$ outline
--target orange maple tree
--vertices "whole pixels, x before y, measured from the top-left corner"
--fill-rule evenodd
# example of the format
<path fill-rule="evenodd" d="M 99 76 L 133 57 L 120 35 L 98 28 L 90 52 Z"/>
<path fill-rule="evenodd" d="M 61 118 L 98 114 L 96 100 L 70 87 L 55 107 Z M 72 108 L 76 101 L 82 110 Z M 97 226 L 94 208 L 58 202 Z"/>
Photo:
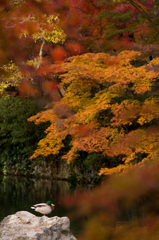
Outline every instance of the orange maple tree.
<path fill-rule="evenodd" d="M 71 136 L 70 149 L 62 158 L 66 158 L 68 163 L 76 161 L 81 152 L 94 153 L 101 153 L 106 160 L 105 167 L 100 170 L 100 174 L 111 174 L 115 172 L 120 172 L 131 167 L 135 164 L 141 165 L 146 162 L 157 161 L 158 157 L 159 131 L 159 127 L 158 123 L 159 113 L 158 84 L 158 71 L 156 71 L 159 61 L 157 57 L 150 62 L 139 52 L 135 51 L 124 51 L 116 56 L 110 56 L 109 54 L 101 53 L 96 54 L 90 53 L 68 58 L 62 65 L 60 69 L 55 67 L 61 80 L 61 85 L 66 88 L 65 96 L 61 100 L 42 112 L 30 118 L 29 121 L 33 121 L 37 124 L 41 122 L 50 121 L 50 126 L 46 131 L 46 137 L 39 142 L 38 147 L 32 157 L 35 158 L 41 155 L 47 156 L 50 154 L 58 154 L 60 150 L 64 147 L 64 139 L 69 135 Z M 113 164 L 116 160 L 116 165 Z"/>

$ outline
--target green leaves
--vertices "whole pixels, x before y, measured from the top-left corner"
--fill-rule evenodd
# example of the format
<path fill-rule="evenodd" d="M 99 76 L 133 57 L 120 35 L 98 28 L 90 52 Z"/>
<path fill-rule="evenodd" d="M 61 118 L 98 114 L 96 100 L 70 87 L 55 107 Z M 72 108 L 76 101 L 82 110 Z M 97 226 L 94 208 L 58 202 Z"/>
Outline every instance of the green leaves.
<path fill-rule="evenodd" d="M 1 96 L 0 101 L 0 149 L 1 147 L 0 156 L 0 165 L 2 165 L 2 169 L 4 166 L 5 171 L 9 171 L 15 174 L 16 169 L 18 174 L 26 174 L 30 171 L 31 167 L 31 162 L 29 158 L 35 149 L 38 141 L 43 134 L 45 127 L 44 125 L 36 126 L 33 123 L 27 122 L 27 118 L 32 115 L 36 113 L 39 109 L 34 101 L 30 99 L 22 99 L 18 97 L 12 97 L 8 95 L 4 96 Z"/>

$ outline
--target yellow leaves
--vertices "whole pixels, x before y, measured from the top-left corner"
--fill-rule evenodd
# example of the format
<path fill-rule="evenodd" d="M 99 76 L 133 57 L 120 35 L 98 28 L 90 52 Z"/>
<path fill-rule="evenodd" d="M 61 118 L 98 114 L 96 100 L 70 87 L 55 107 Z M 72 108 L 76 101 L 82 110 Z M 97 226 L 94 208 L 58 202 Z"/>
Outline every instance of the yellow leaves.
<path fill-rule="evenodd" d="M 3 65 L 3 67 L 1 67 L 3 70 L 9 73 L 12 72 L 12 73 L 16 72 L 16 74 L 19 70 L 18 66 L 15 65 L 15 63 L 11 63 L 13 62 L 6 64 L 8 65 Z"/>
<path fill-rule="evenodd" d="M 137 51 L 133 51 L 127 50 L 126 51 L 122 51 L 122 52 L 118 54 L 117 59 L 118 59 L 118 63 L 122 66 L 130 65 L 130 62 L 135 59 L 141 55 L 141 53 Z"/>
<path fill-rule="evenodd" d="M 138 123 L 142 125 L 146 123 L 148 123 L 152 121 L 153 120 L 158 120 L 159 118 L 159 101 L 156 99 L 149 99 L 151 100 L 146 100 L 143 105 L 142 109 L 140 113 L 140 118 L 138 119 Z"/>
<path fill-rule="evenodd" d="M 61 30 L 59 18 L 57 14 L 47 14 L 49 15 L 35 13 L 31 11 L 27 16 L 24 16 L 24 12 L 21 17 L 21 15 L 14 17 L 14 21 L 12 19 L 11 22 L 14 22 L 14 25 L 15 30 L 19 36 L 19 38 L 25 37 L 26 38 L 28 37 L 33 39 L 35 42 L 39 40 L 41 41 L 44 40 L 47 42 L 58 43 L 62 43 L 66 40 L 66 35 L 62 29 Z M 20 11 L 23 9 L 19 10 Z"/>
<path fill-rule="evenodd" d="M 36 115 L 29 118 L 28 121 L 33 121 L 37 124 L 41 123 L 42 122 L 54 122 L 56 118 L 56 116 L 52 108 L 50 109 L 45 110 L 45 112 L 40 112 L 36 114 Z"/>
<path fill-rule="evenodd" d="M 113 146 L 111 150 L 113 156 L 113 153 L 118 155 L 123 154 L 125 154 L 125 157 L 123 157 L 123 164 L 113 168 L 101 168 L 99 175 L 110 175 L 118 173 L 120 173 L 124 174 L 129 170 L 136 167 L 136 166 L 141 167 L 145 165 L 146 164 L 151 164 L 152 162 L 156 163 L 158 162 L 159 150 L 159 127 L 154 128 L 150 126 L 150 128 L 144 131 L 145 130 L 137 130 L 128 134 L 124 137 L 117 143 Z"/>
<path fill-rule="evenodd" d="M 148 71 L 144 68 L 146 67 L 139 67 L 141 68 L 137 68 L 136 73 L 136 79 L 134 79 L 134 86 L 133 88 L 135 92 L 139 94 L 139 93 L 143 93 L 147 91 L 150 91 L 152 86 L 152 82 L 158 77 L 158 73 L 157 73 L 153 71 Z"/>
<path fill-rule="evenodd" d="M 18 83 L 24 78 L 25 74 L 23 74 L 20 70 L 20 69 L 16 64 L 12 62 L 2 66 L 1 68 L 4 72 L 5 73 L 1 75 L 1 80 L 0 87 L 1 91 L 6 88 L 10 85 L 14 86 L 18 86 Z"/>
<path fill-rule="evenodd" d="M 70 151 L 65 155 L 64 154 L 63 159 L 67 159 L 67 164 L 69 164 L 75 160 L 79 155 L 77 152 L 77 151 L 73 146 Z"/>
<path fill-rule="evenodd" d="M 55 113 L 52 107 L 49 109 L 45 110 L 47 111 L 37 113 L 36 115 L 29 118 L 28 121 L 33 121 L 36 123 L 34 124 L 39 124 L 42 122 L 50 122 L 50 126 L 45 130 L 46 136 L 45 138 L 40 140 L 38 144 L 38 146 L 34 153 L 31 157 L 31 159 L 36 158 L 39 156 L 48 156 L 52 154 L 58 154 L 61 148 L 65 147 L 64 146 L 63 140 L 64 140 L 66 136 L 65 132 L 62 132 L 62 135 L 60 131 L 59 132 L 59 128 L 56 124 L 59 118 L 58 117 Z"/>
<path fill-rule="evenodd" d="M 142 116 L 138 119 L 138 121 L 137 122 L 141 125 L 145 124 L 147 122 L 145 118 Z"/>
<path fill-rule="evenodd" d="M 123 165 L 117 167 L 110 170 L 106 169 L 102 169 L 101 174 L 106 174 L 116 172 L 118 172 L 124 169 L 124 171 L 129 168 L 136 164 L 142 164 L 141 160 L 145 163 L 148 162 L 151 157 L 154 161 L 158 161 L 159 147 L 159 127 L 158 125 L 155 127 L 150 127 L 146 129 L 139 129 L 132 131 L 129 133 L 124 135 L 120 135 L 116 136 L 116 140 L 112 140 L 114 141 L 110 144 L 108 155 L 113 156 L 123 155 Z"/>
<path fill-rule="evenodd" d="M 20 38 L 25 37 L 25 38 L 29 36 L 29 31 L 27 30 L 25 30 L 21 32 L 19 36 Z"/>
<path fill-rule="evenodd" d="M 117 103 L 112 106 L 112 112 L 114 115 L 114 116 L 111 121 L 113 126 L 128 125 L 126 124 L 131 125 L 137 118 L 137 122 L 141 125 L 150 122 L 155 119 L 158 119 L 159 117 L 159 103 L 157 99 L 153 98 L 151 99 L 147 99 L 142 103 L 136 100 L 124 100 L 121 104 L 117 104 Z"/>
<path fill-rule="evenodd" d="M 27 63 L 28 66 L 33 66 L 35 68 L 38 66 L 39 62 L 39 57 L 37 57 L 31 60 L 28 60 Z"/>
<path fill-rule="evenodd" d="M 74 121 L 77 121 L 77 123 L 82 124 L 97 124 L 97 122 L 96 118 L 95 118 L 100 109 L 100 105 L 99 107 L 95 105 L 96 106 L 91 105 L 91 106 L 86 107 L 83 111 L 76 114 Z"/>
<path fill-rule="evenodd" d="M 124 100 L 121 104 L 117 104 L 117 103 L 112 106 L 112 112 L 115 116 L 113 117 L 111 121 L 113 126 L 118 125 L 116 126 L 124 125 L 128 124 L 131 125 L 133 120 L 137 117 L 140 112 L 140 105 L 139 101 L 135 100 Z"/>
<path fill-rule="evenodd" d="M 65 138 L 65 136 L 58 136 L 57 132 L 55 130 L 53 131 L 48 133 L 44 139 L 40 140 L 38 144 L 38 148 L 36 149 L 34 153 L 31 157 L 30 159 L 37 158 L 37 157 L 42 155 L 43 156 L 48 156 L 54 154 L 52 155 L 58 154 L 61 148 L 64 147 L 63 141 Z"/>
<path fill-rule="evenodd" d="M 59 19 L 57 15 L 48 15 L 44 14 L 38 19 L 34 18 L 29 20 L 32 21 L 33 19 L 34 24 L 37 24 L 37 30 L 36 32 L 32 34 L 32 36 L 35 42 L 38 40 L 43 40 L 43 39 L 48 42 L 51 42 L 56 44 L 60 42 L 63 43 L 65 40 L 66 36 L 63 30 L 60 28 L 59 23 Z"/>
<path fill-rule="evenodd" d="M 130 167 L 123 165 L 119 165 L 119 166 L 112 168 L 101 168 L 100 172 L 99 170 L 99 175 L 111 175 L 115 174 L 124 173 L 122 172 L 126 173 L 126 170 L 130 169 Z"/>
<path fill-rule="evenodd" d="M 0 85 L 0 93 L 3 93 L 4 91 L 8 86 L 8 82 L 1 82 Z"/>
<path fill-rule="evenodd" d="M 49 24 L 53 24 L 54 23 L 58 24 L 59 22 L 59 17 L 56 15 L 48 15 L 50 16 L 44 15 L 46 19 L 46 22 Z"/>
<path fill-rule="evenodd" d="M 151 64 L 158 65 L 159 63 L 159 57 L 154 58 L 152 61 L 151 61 L 149 65 L 153 65 Z"/>
<path fill-rule="evenodd" d="M 19 93 L 24 96 L 35 96 L 39 93 L 38 92 L 36 88 L 32 86 L 32 79 L 33 81 L 31 74 L 27 69 L 25 71 L 25 67 L 28 66 L 24 64 L 21 65 L 22 69 L 14 63 L 13 64 L 12 62 L 2 66 L 1 68 L 4 72 L 5 73 L 1 75 L 2 84 L 1 82 L 0 87 L 1 90 L 6 88 L 10 86 L 15 86 L 19 89 Z M 28 65 L 29 65 L 34 64 L 30 62 L 32 61 L 28 61 Z"/>
<path fill-rule="evenodd" d="M 115 84 L 112 88 L 114 91 L 119 89 L 118 94 L 124 89 L 127 88 L 127 84 L 131 83 L 133 84 L 132 89 L 136 93 L 143 93 L 151 90 L 152 82 L 157 76 L 158 78 L 158 73 L 153 71 L 147 71 L 144 65 L 137 68 L 130 63 L 141 55 L 141 52 L 129 51 L 124 51 L 115 57 L 111 57 L 107 54 L 85 54 L 80 56 L 74 57 L 69 58 L 67 62 L 63 64 L 63 71 L 66 72 L 62 75 L 63 79 L 63 84 L 71 83 L 73 85 L 68 87 L 71 89 L 67 92 L 75 93 L 75 86 L 73 86 L 79 78 L 78 84 L 82 84 L 82 80 L 90 80 L 90 83 L 95 86 L 100 83 L 107 87 L 108 86 L 108 90 L 111 89 L 111 85 L 109 88 L 109 84 Z M 113 64 L 109 64 L 112 60 Z M 117 60 L 114 62 L 114 58 Z M 86 81 L 86 83 L 88 88 L 88 84 Z"/>

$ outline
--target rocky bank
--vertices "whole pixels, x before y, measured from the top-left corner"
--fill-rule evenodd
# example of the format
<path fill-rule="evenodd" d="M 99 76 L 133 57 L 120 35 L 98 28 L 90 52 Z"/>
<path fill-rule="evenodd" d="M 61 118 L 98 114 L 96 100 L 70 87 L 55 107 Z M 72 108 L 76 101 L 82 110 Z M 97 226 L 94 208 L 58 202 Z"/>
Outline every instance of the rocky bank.
<path fill-rule="evenodd" d="M 76 240 L 76 239 L 73 235 L 70 230 L 70 221 L 68 217 L 61 217 L 61 218 L 56 216 L 50 218 L 45 216 L 39 217 L 36 216 L 26 211 L 20 211 L 12 215 L 10 215 L 4 218 L 0 224 L 0 240 Z"/>

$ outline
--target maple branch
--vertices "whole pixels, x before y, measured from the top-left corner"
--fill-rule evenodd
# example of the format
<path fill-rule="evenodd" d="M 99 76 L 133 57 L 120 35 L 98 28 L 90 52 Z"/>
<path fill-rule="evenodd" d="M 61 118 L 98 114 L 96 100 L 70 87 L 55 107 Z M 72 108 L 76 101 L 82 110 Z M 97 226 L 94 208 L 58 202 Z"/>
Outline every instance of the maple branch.
<path fill-rule="evenodd" d="M 13 28 L 18 24 L 15 23 L 14 25 L 10 26 L 9 27 L 9 23 L 8 23 L 4 26 L 7 28 Z"/>
<path fill-rule="evenodd" d="M 29 14 L 28 17 L 22 19 L 20 20 L 17 16 L 15 19 L 15 17 L 10 20 L 10 22 L 7 22 L 5 26 L 7 28 L 13 28 L 18 24 L 16 23 L 13 25 L 10 26 L 8 25 L 14 21 L 18 21 L 19 24 L 22 24 L 29 20 L 30 20 L 31 16 L 31 14 Z"/>

